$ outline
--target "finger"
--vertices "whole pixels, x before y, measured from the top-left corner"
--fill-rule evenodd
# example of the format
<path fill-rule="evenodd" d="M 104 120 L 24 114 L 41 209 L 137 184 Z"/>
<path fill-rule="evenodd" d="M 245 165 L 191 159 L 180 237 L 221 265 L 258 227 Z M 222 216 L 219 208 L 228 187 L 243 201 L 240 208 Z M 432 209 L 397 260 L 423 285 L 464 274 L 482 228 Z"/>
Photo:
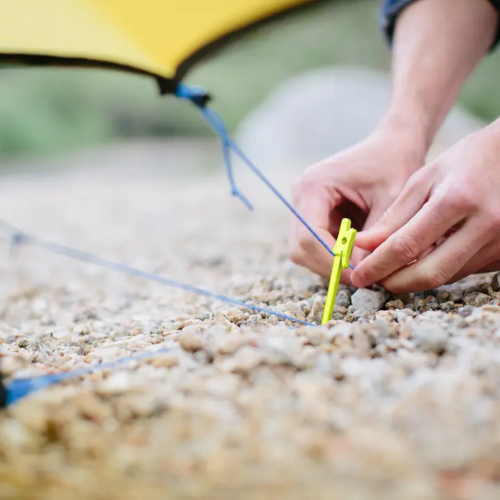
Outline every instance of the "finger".
<path fill-rule="evenodd" d="M 379 218 L 374 223 L 370 220 L 370 226 L 367 225 L 367 229 L 359 233 L 357 239 L 357 246 L 369 251 L 373 251 L 387 239 L 392 234 L 405 225 L 418 211 L 428 199 L 430 192 L 430 183 L 426 177 L 414 175 L 408 182 L 399 196 Z"/>
<path fill-rule="evenodd" d="M 479 274 L 492 272 L 500 270 L 500 260 L 498 260 L 498 250 L 497 245 L 488 244 L 468 261 L 459 272 L 454 275 L 448 282 L 448 284 L 453 283 L 473 274 Z"/>
<path fill-rule="evenodd" d="M 366 232 L 376 226 L 382 216 L 387 209 L 387 204 L 381 204 L 380 202 L 376 202 L 373 206 L 369 212 L 365 222 L 363 226 L 362 231 L 358 232 L 358 236 L 361 234 L 366 234 Z M 358 244 L 357 238 L 354 245 L 352 256 L 352 262 L 355 267 L 372 252 L 365 248 L 361 248 Z"/>
<path fill-rule="evenodd" d="M 478 227 L 475 219 L 469 219 L 460 230 L 449 237 L 445 242 L 438 246 L 424 258 L 400 270 L 383 281 L 383 286 L 393 293 L 401 293 L 421 291 L 437 288 L 449 282 L 470 260 L 472 256 L 477 256 L 491 236 L 482 228 Z"/>
<path fill-rule="evenodd" d="M 415 260 L 441 237 L 445 235 L 452 227 L 463 220 L 464 214 L 463 210 L 458 210 L 455 204 L 447 202 L 446 199 L 436 197 L 425 204 L 419 212 L 401 229 L 392 235 L 378 248 L 359 265 L 352 276 L 353 282 L 357 287 L 366 287 L 384 279 Z"/>
<path fill-rule="evenodd" d="M 329 233 L 330 215 L 341 199 L 337 192 L 333 193 L 322 186 L 308 183 L 301 187 L 300 194 L 296 198 L 296 208 L 301 215 L 331 250 L 335 243 L 335 238 Z M 292 223 L 290 242 L 290 251 L 291 257 L 294 262 L 307 268 L 314 272 L 323 276 L 329 276 L 333 259 L 331 255 L 303 223 L 295 217 Z"/>

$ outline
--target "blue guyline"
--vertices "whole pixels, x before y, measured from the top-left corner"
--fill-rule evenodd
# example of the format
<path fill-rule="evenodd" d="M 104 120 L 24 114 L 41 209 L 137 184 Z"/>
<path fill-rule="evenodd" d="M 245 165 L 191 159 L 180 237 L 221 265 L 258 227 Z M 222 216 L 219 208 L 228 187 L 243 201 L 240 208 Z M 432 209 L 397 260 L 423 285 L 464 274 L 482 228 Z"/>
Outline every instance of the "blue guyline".
<path fill-rule="evenodd" d="M 3 227 L 4 232 L 11 236 L 12 250 L 21 245 L 29 245 L 44 249 L 52 253 L 62 255 L 73 259 L 82 261 L 123 273 L 133 277 L 138 277 L 159 283 L 163 285 L 181 289 L 185 291 L 199 295 L 210 297 L 224 302 L 235 305 L 258 312 L 278 317 L 278 318 L 309 326 L 317 326 L 317 325 L 277 312 L 251 304 L 240 301 L 221 294 L 217 294 L 191 285 L 186 284 L 152 273 L 140 270 L 127 265 L 107 260 L 95 255 L 61 245 L 48 241 L 39 239 L 32 235 L 23 232 L 15 228 L 10 224 L 4 221 L 0 220 L 0 227 Z"/>
<path fill-rule="evenodd" d="M 0 220 L 0 227 L 7 236 L 6 240 L 11 244 L 11 257 L 21 245 L 29 245 L 43 249 L 52 253 L 93 264 L 132 276 L 138 277 L 196 294 L 212 298 L 244 308 L 307 326 L 317 326 L 315 324 L 264 308 L 254 305 L 245 303 L 220 294 L 213 293 L 196 287 L 165 278 L 159 275 L 136 269 L 130 266 L 106 260 L 94 255 L 67 247 L 48 241 L 41 240 L 29 234 L 20 231 L 7 222 Z M 103 369 L 113 369 L 129 360 L 139 360 L 156 356 L 169 351 L 167 348 L 135 356 L 120 358 L 110 363 L 91 366 L 65 372 L 15 380 L 6 387 L 7 395 L 6 405 L 9 406 L 34 393 L 68 379 L 76 378 L 84 374 Z"/>
<path fill-rule="evenodd" d="M 231 194 L 239 198 L 248 208 L 252 210 L 253 206 L 236 185 L 233 172 L 230 154 L 231 150 L 262 180 L 289 210 L 308 230 L 319 243 L 327 250 L 329 254 L 335 257 L 334 252 L 293 206 L 288 201 L 269 180 L 263 173 L 245 154 L 234 141 L 230 136 L 225 123 L 221 116 L 217 114 L 214 110 L 207 108 L 205 104 L 206 99 L 202 98 L 207 96 L 204 91 L 198 88 L 179 83 L 177 88 L 176 95 L 178 98 L 188 100 L 195 104 L 209 127 L 219 136 L 221 140 L 226 171 L 231 188 Z M 354 270 L 354 266 L 349 263 L 349 267 Z"/>
<path fill-rule="evenodd" d="M 58 373 L 13 380 L 6 388 L 7 393 L 6 406 L 9 406 L 39 391 L 62 382 L 68 380 L 80 377 L 84 375 L 98 371 L 115 369 L 119 366 L 130 361 L 138 361 L 155 357 L 172 351 L 166 348 L 121 358 L 110 362 L 98 364 Z"/>
<path fill-rule="evenodd" d="M 136 269 L 130 266 L 106 260 L 94 255 L 67 247 L 48 241 L 41 240 L 33 236 L 18 230 L 11 225 L 0 220 L 0 224 L 8 235 L 11 246 L 11 255 L 15 252 L 16 248 L 24 244 L 39 247 L 50 252 L 110 269 L 134 277 L 138 277 L 187 291 L 196 294 L 213 298 L 221 301 L 297 323 L 309 326 L 317 325 L 260 307 L 242 302 L 220 294 L 216 294 L 193 286 L 184 284 L 155 274 Z M 234 177 L 231 160 L 231 151 L 235 153 L 271 190 L 300 222 L 304 225 L 317 240 L 331 255 L 336 256 L 333 252 L 317 233 L 293 207 L 257 167 L 241 150 L 229 135 L 224 120 L 211 109 L 206 108 L 203 98 L 206 94 L 200 90 L 179 84 L 176 94 L 178 98 L 187 99 L 194 103 L 198 108 L 206 122 L 221 139 L 224 160 L 227 174 L 231 188 L 231 195 L 238 197 L 251 211 L 254 207 L 237 186 Z M 73 379 L 98 370 L 113 369 L 120 365 L 130 361 L 150 358 L 169 351 L 171 349 L 162 349 L 156 351 L 118 359 L 112 362 L 77 369 L 65 372 L 15 380 L 7 386 L 7 406 L 11 405 L 33 393 L 69 379 Z M 353 269 L 353 265 L 348 266 Z"/>

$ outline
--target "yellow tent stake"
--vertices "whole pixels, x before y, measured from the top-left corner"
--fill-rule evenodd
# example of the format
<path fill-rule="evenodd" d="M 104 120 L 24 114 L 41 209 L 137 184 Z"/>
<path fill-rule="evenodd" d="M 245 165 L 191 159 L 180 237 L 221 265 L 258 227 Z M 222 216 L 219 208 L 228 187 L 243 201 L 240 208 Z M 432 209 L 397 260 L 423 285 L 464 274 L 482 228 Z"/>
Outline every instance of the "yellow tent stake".
<path fill-rule="evenodd" d="M 343 219 L 341 224 L 340 229 L 333 251 L 335 255 L 333 263 L 331 276 L 322 319 L 322 324 L 328 323 L 332 318 L 334 310 L 342 269 L 348 269 L 349 263 L 357 231 L 351 228 L 351 221 L 348 219 Z"/>

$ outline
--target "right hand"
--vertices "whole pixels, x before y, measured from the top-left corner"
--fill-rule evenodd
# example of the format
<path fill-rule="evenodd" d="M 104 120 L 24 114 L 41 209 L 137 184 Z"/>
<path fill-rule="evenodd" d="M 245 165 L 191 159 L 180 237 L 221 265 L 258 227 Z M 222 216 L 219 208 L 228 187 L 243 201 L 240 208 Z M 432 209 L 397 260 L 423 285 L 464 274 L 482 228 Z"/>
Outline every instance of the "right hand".
<path fill-rule="evenodd" d="M 293 205 L 332 250 L 335 243 L 334 235 L 338 234 L 341 220 L 346 217 L 351 219 L 353 227 L 358 231 L 368 229 L 376 223 L 397 197 L 412 174 L 423 166 L 425 158 L 425 147 L 417 147 L 415 137 L 410 135 L 403 137 L 403 133 L 394 129 L 377 129 L 374 133 L 361 143 L 308 168 L 296 182 L 293 189 Z M 298 219 L 293 218 L 289 241 L 289 254 L 292 261 L 324 277 L 329 277 L 331 273 L 333 258 Z M 355 266 L 369 253 L 354 247 L 350 262 Z M 342 273 L 342 282 L 350 284 L 350 269 Z"/>

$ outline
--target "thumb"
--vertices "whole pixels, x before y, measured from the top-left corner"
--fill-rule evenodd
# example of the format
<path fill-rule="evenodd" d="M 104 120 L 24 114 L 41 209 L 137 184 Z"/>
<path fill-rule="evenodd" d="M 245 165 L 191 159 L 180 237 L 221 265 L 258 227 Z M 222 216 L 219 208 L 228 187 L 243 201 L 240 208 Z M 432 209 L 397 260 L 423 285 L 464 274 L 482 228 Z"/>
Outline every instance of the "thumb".
<path fill-rule="evenodd" d="M 396 199 L 381 215 L 373 224 L 368 220 L 363 231 L 358 234 L 356 240 L 356 245 L 360 248 L 367 251 L 372 252 L 385 241 L 394 233 L 402 227 L 416 214 L 428 199 L 430 191 L 430 185 L 425 179 L 420 176 L 413 176 L 407 183 L 401 193 Z"/>
<path fill-rule="evenodd" d="M 359 258 L 359 262 L 369 255 L 378 245 L 378 241 L 374 241 L 373 234 L 376 237 L 383 227 L 382 219 L 389 206 L 386 200 L 380 200 L 376 200 L 372 207 L 364 225 L 363 230 L 358 233 L 355 243 L 354 253 L 355 250 L 358 256 L 363 256 Z"/>

